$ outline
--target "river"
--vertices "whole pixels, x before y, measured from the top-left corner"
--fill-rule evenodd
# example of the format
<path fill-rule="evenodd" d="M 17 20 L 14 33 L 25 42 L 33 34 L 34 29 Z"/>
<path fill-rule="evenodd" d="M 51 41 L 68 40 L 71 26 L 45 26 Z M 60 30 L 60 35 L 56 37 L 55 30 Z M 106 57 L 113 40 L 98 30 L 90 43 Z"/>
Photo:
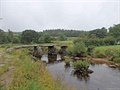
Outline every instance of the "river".
<path fill-rule="evenodd" d="M 75 87 L 76 89 L 77 90 L 120 90 L 120 71 L 119 69 L 111 68 L 107 65 L 105 64 L 96 64 L 90 65 L 89 69 L 93 70 L 95 72 L 91 74 L 88 75 L 90 76 L 86 78 L 82 77 L 79 77 L 75 75 L 72 74 L 72 73 L 74 69 L 72 66 L 72 63 L 70 67 L 66 67 L 64 61 L 61 62 L 59 62 L 51 63 L 47 64 L 47 69 L 51 72 L 54 77 L 61 76 L 63 79 L 65 81 L 70 85 Z M 46 60 L 44 61 L 48 62 L 48 58 L 47 55 L 43 55 L 42 58 L 42 60 Z M 60 60 L 60 56 L 58 54 L 57 59 L 58 60 Z"/>

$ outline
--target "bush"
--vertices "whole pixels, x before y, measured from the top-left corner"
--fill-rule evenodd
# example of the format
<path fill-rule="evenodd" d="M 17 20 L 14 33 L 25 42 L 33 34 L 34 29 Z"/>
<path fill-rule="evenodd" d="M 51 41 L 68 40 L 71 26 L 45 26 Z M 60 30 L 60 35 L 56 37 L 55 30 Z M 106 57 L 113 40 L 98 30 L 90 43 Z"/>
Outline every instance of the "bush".
<path fill-rule="evenodd" d="M 84 67 L 88 68 L 90 64 L 87 60 L 84 61 L 78 60 L 74 62 L 73 61 L 73 65 L 76 69 L 79 68 Z"/>
<path fill-rule="evenodd" d="M 108 49 L 105 51 L 106 57 L 107 55 L 108 60 L 113 61 L 117 62 L 115 60 L 120 57 L 120 51 L 113 49 Z"/>
<path fill-rule="evenodd" d="M 76 56 L 86 56 L 87 54 L 87 48 L 86 48 L 84 43 L 83 42 L 79 42 L 79 43 L 74 44 L 72 51 L 72 54 Z"/>
<path fill-rule="evenodd" d="M 68 57 L 65 58 L 65 63 L 70 63 L 71 59 Z"/>
<path fill-rule="evenodd" d="M 87 51 L 90 56 L 91 54 L 92 53 L 94 48 L 96 47 L 92 45 L 90 47 L 89 45 Z"/>
<path fill-rule="evenodd" d="M 100 52 L 101 53 L 97 53 L 96 56 L 96 57 L 101 58 L 105 58 L 106 56 L 104 53 Z"/>
<path fill-rule="evenodd" d="M 73 47 L 71 46 L 69 46 L 66 50 L 66 51 L 68 55 L 72 55 L 72 53 L 73 49 L 72 51 Z"/>
<path fill-rule="evenodd" d="M 115 52 L 115 50 L 113 49 L 107 49 L 105 52 L 105 53 L 107 57 L 111 57 Z"/>
<path fill-rule="evenodd" d="M 101 51 L 97 50 L 92 53 L 92 57 L 103 58 L 107 57 L 105 56 L 107 55 L 103 52 L 99 52 Z"/>

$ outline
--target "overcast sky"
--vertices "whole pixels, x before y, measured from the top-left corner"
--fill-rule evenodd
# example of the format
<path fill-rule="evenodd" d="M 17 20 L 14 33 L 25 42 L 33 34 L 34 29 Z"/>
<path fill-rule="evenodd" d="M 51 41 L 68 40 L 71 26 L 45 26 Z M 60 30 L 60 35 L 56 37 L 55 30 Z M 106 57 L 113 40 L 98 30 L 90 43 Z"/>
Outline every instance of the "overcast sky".
<path fill-rule="evenodd" d="M 120 0 L 0 0 L 0 18 L 2 18 L 0 21 L 0 28 L 1 28 L 5 31 L 7 31 L 9 29 L 17 32 L 22 31 L 28 29 L 32 29 L 37 31 L 41 31 L 47 29 L 67 29 L 84 30 L 86 31 L 104 27 L 108 28 L 114 24 L 116 24 L 120 23 Z"/>

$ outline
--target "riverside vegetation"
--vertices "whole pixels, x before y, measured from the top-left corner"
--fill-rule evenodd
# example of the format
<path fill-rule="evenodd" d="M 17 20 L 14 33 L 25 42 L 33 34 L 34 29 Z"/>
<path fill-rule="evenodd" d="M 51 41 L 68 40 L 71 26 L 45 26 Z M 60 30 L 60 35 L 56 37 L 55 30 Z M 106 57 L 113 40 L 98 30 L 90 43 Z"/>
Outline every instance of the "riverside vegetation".
<path fill-rule="evenodd" d="M 10 54 L 8 55 L 12 56 L 12 61 L 14 68 L 14 69 L 10 76 L 8 77 L 11 78 L 12 78 L 9 84 L 6 85 L 8 86 L 5 86 L 1 84 L 0 85 L 0 90 L 74 90 L 73 87 L 72 87 L 68 85 L 63 81 L 60 80 L 60 76 L 59 78 L 53 78 L 50 73 L 45 67 L 45 65 L 42 61 L 38 60 L 35 62 L 32 61 L 30 55 L 28 53 L 28 49 L 18 49 L 20 50 L 16 50 L 6 54 Z M 0 69 L 1 73 L 2 75 L 2 73 L 7 71 L 7 70 L 9 71 L 8 67 L 10 66 L 8 64 L 7 67 L 5 65 L 4 67 Z M 3 70 L 5 71 L 2 71 Z"/>

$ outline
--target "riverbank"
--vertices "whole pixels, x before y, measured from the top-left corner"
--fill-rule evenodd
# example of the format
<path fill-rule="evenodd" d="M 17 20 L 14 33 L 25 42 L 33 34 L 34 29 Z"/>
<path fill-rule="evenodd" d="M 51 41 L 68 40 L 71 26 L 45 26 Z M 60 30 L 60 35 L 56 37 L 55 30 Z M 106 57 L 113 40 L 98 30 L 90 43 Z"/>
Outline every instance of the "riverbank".
<path fill-rule="evenodd" d="M 19 49 L 11 51 L 12 52 L 5 53 L 5 55 L 8 55 L 12 57 L 8 60 L 9 62 L 9 64 L 6 71 L 2 72 L 0 76 L 1 79 L 0 88 L 2 88 L 2 90 L 22 90 L 20 89 L 25 90 L 74 90 L 74 88 L 70 86 L 65 83 L 62 83 L 65 81 L 61 81 L 60 78 L 54 78 L 46 68 L 46 66 L 42 61 L 38 60 L 35 62 L 32 61 L 30 55 L 28 53 L 28 49 L 26 48 L 22 49 Z M 6 60 L 1 60 L 4 61 Z M 5 57 L 4 59 L 6 59 Z"/>

